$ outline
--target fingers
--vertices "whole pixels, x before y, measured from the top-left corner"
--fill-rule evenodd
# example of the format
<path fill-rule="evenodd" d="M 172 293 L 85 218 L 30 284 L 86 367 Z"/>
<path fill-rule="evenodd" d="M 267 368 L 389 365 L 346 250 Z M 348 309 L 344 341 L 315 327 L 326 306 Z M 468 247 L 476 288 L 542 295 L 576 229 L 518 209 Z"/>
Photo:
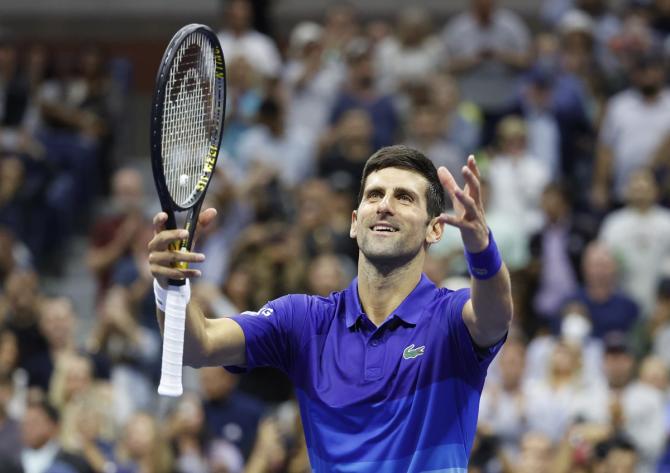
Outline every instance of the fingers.
<path fill-rule="evenodd" d="M 477 166 L 475 157 L 472 154 L 468 156 L 467 162 L 467 166 L 472 172 L 479 181 L 481 178 L 480 172 L 478 166 Z"/>
<path fill-rule="evenodd" d="M 201 276 L 201 271 L 196 269 L 183 269 L 163 266 L 157 265 L 150 265 L 151 271 L 153 275 L 156 279 L 177 279 L 175 280 L 185 279 L 196 278 Z"/>
<path fill-rule="evenodd" d="M 459 202 L 455 196 L 456 192 L 460 189 L 453 176 L 450 172 L 446 167 L 442 166 L 438 168 L 438 177 L 441 183 L 444 188 L 448 193 L 452 202 L 452 206 L 458 211 L 461 206 Z"/>
<path fill-rule="evenodd" d="M 210 223 L 216 219 L 217 213 L 216 209 L 212 208 L 207 208 L 199 214 L 198 221 L 198 225 L 204 228 L 206 228 Z"/>
<path fill-rule="evenodd" d="M 189 232 L 183 229 L 176 229 L 174 230 L 164 230 L 154 235 L 154 236 L 148 244 L 149 253 L 150 252 L 167 250 L 171 244 L 182 240 L 188 238 Z"/>
<path fill-rule="evenodd" d="M 149 256 L 149 264 L 167 265 L 172 266 L 182 262 L 189 263 L 195 263 L 205 261 L 205 254 L 183 251 L 161 251 L 159 252 L 152 252 Z"/>
<path fill-rule="evenodd" d="M 475 173 L 469 165 L 470 163 L 469 161 L 468 166 L 463 166 L 462 171 L 463 176 L 467 184 L 467 194 L 473 199 L 476 204 L 479 204 L 480 200 L 480 183 L 479 179 Z"/>
<path fill-rule="evenodd" d="M 154 232 L 155 234 L 159 233 L 164 230 L 165 230 L 165 225 L 167 221 L 167 214 L 164 212 L 159 212 L 154 216 L 153 220 L 153 224 Z"/>
<path fill-rule="evenodd" d="M 478 213 L 478 208 L 477 204 L 473 198 L 465 193 L 459 189 L 456 191 L 455 196 L 456 198 L 464 208 L 465 212 L 464 218 L 468 219 L 472 219 L 477 217 Z"/>

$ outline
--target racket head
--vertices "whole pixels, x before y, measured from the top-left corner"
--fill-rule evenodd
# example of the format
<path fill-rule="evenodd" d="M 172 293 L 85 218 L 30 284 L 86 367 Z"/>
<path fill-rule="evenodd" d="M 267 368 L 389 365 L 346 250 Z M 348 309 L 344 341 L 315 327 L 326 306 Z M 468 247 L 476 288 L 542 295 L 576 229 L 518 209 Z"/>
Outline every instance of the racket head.
<path fill-rule="evenodd" d="M 215 169 L 223 132 L 226 97 L 226 86 L 225 61 L 220 44 L 214 32 L 204 24 L 189 24 L 180 29 L 172 38 L 163 55 L 157 76 L 152 103 L 150 139 L 152 168 L 155 184 L 163 210 L 168 214 L 168 228 L 177 228 L 173 212 L 188 210 L 200 205 Z"/>

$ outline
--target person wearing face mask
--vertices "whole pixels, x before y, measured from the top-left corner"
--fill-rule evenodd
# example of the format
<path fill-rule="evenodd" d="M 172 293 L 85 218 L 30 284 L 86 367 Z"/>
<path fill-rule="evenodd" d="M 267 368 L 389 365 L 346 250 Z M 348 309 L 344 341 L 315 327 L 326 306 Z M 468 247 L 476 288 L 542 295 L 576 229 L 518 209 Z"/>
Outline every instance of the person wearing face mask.
<path fill-rule="evenodd" d="M 670 92 L 664 87 L 665 74 L 662 56 L 653 51 L 635 57 L 630 74 L 632 86 L 609 99 L 600 131 L 591 198 L 593 206 L 600 210 L 606 210 L 612 202 L 618 203 L 624 199 L 626 185 L 631 175 L 638 169 L 651 163 L 657 150 L 663 143 L 664 138 L 670 130 Z M 613 184 L 613 194 L 610 188 Z"/>

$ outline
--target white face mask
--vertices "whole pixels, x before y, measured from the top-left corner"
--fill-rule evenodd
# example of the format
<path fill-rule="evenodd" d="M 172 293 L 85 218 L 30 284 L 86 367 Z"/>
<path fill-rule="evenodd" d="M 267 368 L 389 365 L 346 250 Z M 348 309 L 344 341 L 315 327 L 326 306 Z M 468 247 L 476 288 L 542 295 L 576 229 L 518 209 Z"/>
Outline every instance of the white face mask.
<path fill-rule="evenodd" d="M 561 337 L 568 342 L 579 346 L 583 345 L 586 339 L 591 333 L 592 326 L 589 320 L 582 315 L 577 313 L 569 313 L 563 317 L 561 325 Z"/>

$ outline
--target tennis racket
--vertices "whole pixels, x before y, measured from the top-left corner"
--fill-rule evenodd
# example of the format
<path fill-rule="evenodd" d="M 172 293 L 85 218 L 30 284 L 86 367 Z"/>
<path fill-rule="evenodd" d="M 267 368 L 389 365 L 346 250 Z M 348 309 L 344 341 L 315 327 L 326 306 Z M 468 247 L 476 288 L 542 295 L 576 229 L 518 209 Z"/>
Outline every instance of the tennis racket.
<path fill-rule="evenodd" d="M 226 94 L 224 57 L 217 37 L 209 27 L 198 24 L 189 24 L 176 33 L 165 50 L 156 79 L 151 112 L 151 156 L 153 175 L 162 210 L 168 215 L 166 228 L 177 229 L 176 212 L 186 212 L 183 226 L 189 233 L 189 237 L 171 246 L 172 251 L 190 251 L 201 206 L 216 165 L 223 129 Z M 157 393 L 168 396 L 180 396 L 183 390 L 182 381 L 183 348 L 187 298 L 180 290 L 186 280 L 170 280 L 166 298 L 161 377 Z M 185 269 L 188 263 L 180 263 L 176 266 Z"/>

